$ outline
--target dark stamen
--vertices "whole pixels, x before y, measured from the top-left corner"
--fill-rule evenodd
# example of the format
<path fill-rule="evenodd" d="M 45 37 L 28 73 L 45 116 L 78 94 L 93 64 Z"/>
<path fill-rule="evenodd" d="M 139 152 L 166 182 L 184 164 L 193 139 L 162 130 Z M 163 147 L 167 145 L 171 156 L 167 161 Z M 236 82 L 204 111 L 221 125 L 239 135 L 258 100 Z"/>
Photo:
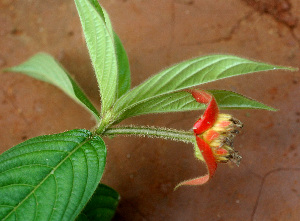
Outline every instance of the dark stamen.
<path fill-rule="evenodd" d="M 239 120 L 235 118 L 232 117 L 230 120 L 231 121 L 235 124 L 235 126 L 239 128 L 243 128 L 243 123 Z"/>
<path fill-rule="evenodd" d="M 235 151 L 231 154 L 232 158 L 230 160 L 238 166 L 239 166 L 240 162 L 242 158 L 238 153 L 239 152 Z"/>

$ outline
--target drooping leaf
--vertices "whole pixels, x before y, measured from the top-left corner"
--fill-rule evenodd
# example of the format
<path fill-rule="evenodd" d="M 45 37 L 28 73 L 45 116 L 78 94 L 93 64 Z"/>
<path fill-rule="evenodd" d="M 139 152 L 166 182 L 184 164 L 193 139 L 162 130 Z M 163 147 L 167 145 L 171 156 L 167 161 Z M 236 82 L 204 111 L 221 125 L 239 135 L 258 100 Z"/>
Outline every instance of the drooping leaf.
<path fill-rule="evenodd" d="M 56 86 L 62 90 L 75 101 L 83 106 L 93 114 L 98 122 L 99 118 L 99 113 L 85 94 L 82 90 L 78 85 L 67 72 L 51 55 L 44 53 L 38 53 L 23 63 L 17 66 L 5 69 L 4 71 L 18 72 L 22 73 L 39 80 L 52 84 Z"/>
<path fill-rule="evenodd" d="M 90 131 L 77 129 L 62 133 L 53 135 L 42 136 L 30 139 L 12 148 L 0 155 L 0 220 L 74 220 L 83 208 L 95 190 L 102 176 L 106 159 L 106 149 L 103 140 L 98 136 L 93 136 Z"/>
<path fill-rule="evenodd" d="M 120 118 L 122 120 L 126 118 L 140 115 L 144 114 L 173 112 L 186 111 L 205 109 L 207 107 L 203 104 L 199 103 L 193 98 L 191 94 L 184 91 L 179 91 L 168 94 L 163 95 L 141 102 L 129 109 L 124 112 Z M 220 109 L 262 109 L 272 111 L 277 111 L 273 108 L 234 92 L 223 90 L 209 90 L 215 97 L 219 105 Z"/>
<path fill-rule="evenodd" d="M 113 217 L 117 208 L 120 198 L 119 194 L 115 190 L 108 186 L 103 184 L 99 184 L 94 194 L 84 209 L 76 220 L 78 221 L 82 220 L 97 221 L 110 221 Z"/>
<path fill-rule="evenodd" d="M 99 85 L 102 104 L 101 114 L 103 114 L 109 110 L 119 96 L 120 96 L 128 90 L 130 86 L 130 74 L 128 61 L 126 53 L 118 37 L 113 31 L 109 17 L 105 10 L 94 0 L 75 0 L 76 6 L 78 11 L 89 52 L 95 72 L 98 84 Z"/>
<path fill-rule="evenodd" d="M 252 61 L 234 56 L 226 55 L 212 55 L 188 60 L 173 66 L 155 75 L 127 93 L 117 101 L 114 107 L 114 113 L 121 113 L 129 109 L 138 104 L 162 95 L 203 84 L 221 79 L 253 72 L 282 69 L 289 70 L 294 70 L 290 68 L 278 66 Z"/>

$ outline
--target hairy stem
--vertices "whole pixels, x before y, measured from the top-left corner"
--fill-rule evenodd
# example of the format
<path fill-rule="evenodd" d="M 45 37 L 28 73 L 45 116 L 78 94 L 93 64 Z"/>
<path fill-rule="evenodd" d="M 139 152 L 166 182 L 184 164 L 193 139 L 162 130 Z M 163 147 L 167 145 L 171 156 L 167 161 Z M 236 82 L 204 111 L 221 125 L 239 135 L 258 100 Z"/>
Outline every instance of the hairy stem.
<path fill-rule="evenodd" d="M 176 141 L 180 141 L 188 143 L 194 143 L 195 141 L 195 137 L 193 134 L 193 132 L 189 132 L 180 130 L 170 129 L 157 127 L 135 126 L 125 126 L 127 127 L 122 127 L 110 128 L 106 129 L 101 135 L 107 136 L 122 135 L 129 135 L 144 136 L 157 138 L 168 139 Z"/>

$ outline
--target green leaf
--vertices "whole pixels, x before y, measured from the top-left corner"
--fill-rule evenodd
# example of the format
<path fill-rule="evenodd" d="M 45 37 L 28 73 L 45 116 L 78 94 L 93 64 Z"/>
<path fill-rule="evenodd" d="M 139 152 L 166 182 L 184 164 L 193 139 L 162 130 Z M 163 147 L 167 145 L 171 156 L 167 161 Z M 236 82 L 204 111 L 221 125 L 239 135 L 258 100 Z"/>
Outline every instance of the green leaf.
<path fill-rule="evenodd" d="M 118 37 L 113 31 L 109 17 L 105 10 L 94 0 L 75 0 L 76 5 L 79 15 L 86 40 L 87 45 L 95 72 L 100 91 L 102 106 L 101 113 L 102 115 L 109 110 L 119 96 L 120 96 L 128 90 L 130 86 L 130 76 L 128 60 L 124 49 Z"/>
<path fill-rule="evenodd" d="M 237 93 L 231 91 L 221 90 L 209 90 L 209 92 L 213 94 L 217 101 L 221 109 L 259 109 L 271 111 L 276 111 L 278 110 L 274 108 L 266 105 L 257 101 Z"/>
<path fill-rule="evenodd" d="M 117 91 L 117 98 L 119 98 L 120 97 L 130 89 L 131 82 L 130 73 L 130 68 L 128 59 L 127 54 L 120 39 L 117 34 L 113 31 L 109 17 L 105 10 L 103 10 L 97 0 L 91 0 L 93 5 L 97 10 L 99 14 L 105 22 L 111 35 L 114 37 L 115 49 L 117 57 L 118 72 Z"/>
<path fill-rule="evenodd" d="M 18 72 L 22 73 L 39 80 L 52 84 L 56 86 L 62 90 L 69 96 L 78 103 L 84 107 L 92 113 L 99 122 L 99 113 L 78 85 L 70 76 L 67 72 L 51 55 L 44 53 L 38 53 L 23 63 L 17 66 L 5 69 L 4 71 Z"/>
<path fill-rule="evenodd" d="M 12 148 L 0 155 L 0 220 L 74 220 L 83 208 L 95 190 L 100 180 L 103 173 L 106 159 L 106 149 L 103 140 L 98 136 L 93 136 L 90 131 L 77 129 L 59 134 L 36 137 L 28 140 Z"/>
<path fill-rule="evenodd" d="M 100 221 L 108 221 L 112 219 L 114 215 L 118 205 L 120 198 L 119 194 L 115 190 L 110 187 L 103 184 L 99 184 L 94 194 L 86 206 L 77 219 L 77 221 L 81 220 Z"/>
<path fill-rule="evenodd" d="M 117 101 L 114 107 L 114 113 L 119 114 L 137 105 L 146 101 L 162 95 L 203 84 L 221 79 L 253 72 L 281 69 L 290 70 L 294 70 L 290 68 L 278 66 L 252 61 L 234 56 L 226 55 L 210 55 L 185 61 L 169 68 L 152 77 L 126 94 Z"/>
<path fill-rule="evenodd" d="M 102 9 L 97 0 L 90 0 L 90 1 L 94 7 L 95 7 L 99 14 L 105 22 L 108 30 L 110 34 L 114 36 L 115 48 L 117 56 L 118 69 L 118 73 L 117 98 L 121 97 L 124 94 L 130 89 L 131 80 L 130 77 L 130 70 L 128 58 L 126 52 L 120 39 L 117 34 L 113 31 L 109 17 L 105 10 Z"/>
<path fill-rule="evenodd" d="M 98 9 L 94 5 L 95 1 L 83 0 L 75 0 L 76 6 L 78 11 L 86 41 L 90 56 L 95 72 L 100 91 L 102 107 L 101 114 L 104 114 L 113 104 L 117 98 L 117 78 L 118 74 L 117 65 L 117 60 L 114 45 L 114 38 L 111 26 L 106 12 L 102 9 L 102 14 L 100 15 Z"/>
<path fill-rule="evenodd" d="M 124 112 L 120 118 L 122 120 L 126 118 L 140 115 L 144 114 L 157 113 L 173 112 L 186 111 L 200 110 L 206 108 L 206 106 L 197 102 L 190 93 L 183 91 L 179 91 L 159 96 L 152 99 L 146 100 L 145 102 L 141 102 L 129 109 Z M 262 109 L 272 111 L 277 111 L 273 108 L 234 92 L 223 90 L 209 90 L 215 97 L 220 108 L 221 109 Z"/>
<path fill-rule="evenodd" d="M 114 34 L 115 40 L 115 45 L 117 54 L 118 66 L 118 87 L 117 96 L 118 98 L 122 96 L 124 94 L 130 89 L 131 81 L 130 72 L 130 68 L 128 58 L 125 50 L 119 38 L 116 33 Z"/>
<path fill-rule="evenodd" d="M 128 58 L 125 50 L 123 46 L 121 41 L 118 36 L 113 30 L 109 17 L 105 10 L 102 9 L 97 0 L 89 0 L 95 8 L 99 14 L 105 22 L 110 35 L 114 37 L 115 49 L 117 57 L 118 72 L 117 93 L 117 98 L 119 98 L 120 97 L 130 89 L 131 80 L 130 75 L 130 70 Z"/>

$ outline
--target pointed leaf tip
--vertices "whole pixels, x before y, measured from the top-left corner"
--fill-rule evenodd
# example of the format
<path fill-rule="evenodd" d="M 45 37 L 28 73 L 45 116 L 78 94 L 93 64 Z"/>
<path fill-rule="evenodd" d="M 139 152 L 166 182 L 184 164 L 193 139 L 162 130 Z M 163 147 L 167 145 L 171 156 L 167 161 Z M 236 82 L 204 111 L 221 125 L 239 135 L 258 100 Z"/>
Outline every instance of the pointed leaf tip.
<path fill-rule="evenodd" d="M 70 97 L 79 104 L 86 108 L 86 110 L 90 111 L 98 122 L 99 120 L 100 114 L 77 83 L 55 58 L 50 55 L 46 53 L 38 53 L 33 56 L 26 61 L 19 65 L 12 67 L 4 69 L 5 72 L 16 72 L 21 73 L 36 79 L 42 81 L 49 83 L 57 87 L 66 93 Z"/>
<path fill-rule="evenodd" d="M 147 113 L 168 112 L 156 107 L 162 105 L 167 109 L 178 109 L 183 106 L 185 107 L 191 105 L 191 103 L 184 105 L 181 101 L 187 101 L 187 99 L 181 95 L 176 98 L 180 98 L 180 103 L 174 103 L 173 108 L 169 108 L 165 105 L 166 103 L 173 104 L 168 101 L 168 97 L 172 97 L 171 93 L 180 93 L 180 90 L 191 88 L 206 83 L 222 79 L 245 74 L 263 71 L 274 70 L 280 70 L 278 69 L 294 71 L 298 69 L 288 67 L 276 66 L 229 55 L 210 55 L 208 56 L 196 58 L 182 62 L 164 70 L 150 78 L 135 88 L 128 92 L 118 100 L 114 106 L 114 111 L 116 114 L 120 114 L 121 119 L 127 118 L 127 116 L 132 116 Z M 275 110 L 266 106 L 265 106 L 258 107 L 264 109 Z M 146 107 L 146 111 L 141 110 Z"/>

